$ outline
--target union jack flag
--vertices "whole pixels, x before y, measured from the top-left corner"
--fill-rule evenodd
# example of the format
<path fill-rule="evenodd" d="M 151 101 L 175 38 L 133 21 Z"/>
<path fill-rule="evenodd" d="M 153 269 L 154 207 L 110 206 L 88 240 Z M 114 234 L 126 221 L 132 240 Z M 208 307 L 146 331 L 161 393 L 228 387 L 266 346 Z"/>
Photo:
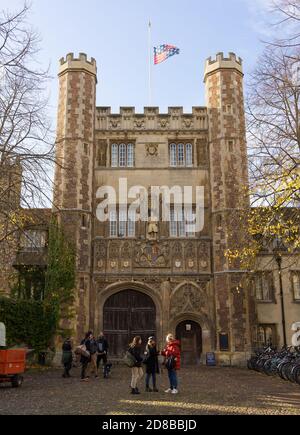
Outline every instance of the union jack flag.
<path fill-rule="evenodd" d="M 154 63 L 155 65 L 163 62 L 169 58 L 170 57 L 180 54 L 180 49 L 175 46 L 167 44 L 166 44 L 155 47 L 154 48 Z"/>

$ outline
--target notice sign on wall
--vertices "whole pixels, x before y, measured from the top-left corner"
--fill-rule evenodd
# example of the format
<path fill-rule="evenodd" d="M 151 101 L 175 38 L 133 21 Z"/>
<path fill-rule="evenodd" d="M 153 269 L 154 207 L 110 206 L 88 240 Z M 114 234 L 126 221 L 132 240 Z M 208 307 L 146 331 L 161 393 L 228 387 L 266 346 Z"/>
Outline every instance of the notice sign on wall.
<path fill-rule="evenodd" d="M 211 352 L 206 354 L 206 362 L 207 366 L 211 367 L 215 367 L 216 365 L 216 358 L 215 353 L 214 353 Z"/>

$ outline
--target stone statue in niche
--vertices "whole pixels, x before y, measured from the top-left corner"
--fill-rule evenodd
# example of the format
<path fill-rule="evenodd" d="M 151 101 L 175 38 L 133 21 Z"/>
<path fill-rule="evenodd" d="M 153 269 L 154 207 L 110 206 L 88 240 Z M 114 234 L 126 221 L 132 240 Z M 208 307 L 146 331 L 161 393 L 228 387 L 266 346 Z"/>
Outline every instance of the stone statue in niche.
<path fill-rule="evenodd" d="M 159 229 L 158 228 L 158 222 L 155 220 L 149 219 L 148 223 L 147 238 L 150 240 L 157 240 L 158 236 Z"/>

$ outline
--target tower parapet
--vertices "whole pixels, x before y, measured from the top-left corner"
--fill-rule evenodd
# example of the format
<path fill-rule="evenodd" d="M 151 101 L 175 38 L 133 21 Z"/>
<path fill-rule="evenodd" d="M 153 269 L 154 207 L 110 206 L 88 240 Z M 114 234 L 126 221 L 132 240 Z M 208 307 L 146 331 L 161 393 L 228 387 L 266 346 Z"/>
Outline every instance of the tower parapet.
<path fill-rule="evenodd" d="M 211 56 L 206 60 L 205 67 L 205 76 L 204 81 L 206 81 L 208 75 L 214 73 L 218 70 L 224 69 L 228 69 L 235 70 L 239 72 L 243 75 L 243 62 L 241 58 L 237 57 L 235 53 L 229 53 L 229 57 L 224 57 L 224 53 L 220 51 L 213 60 Z"/>
<path fill-rule="evenodd" d="M 64 74 L 65 72 L 74 70 L 87 72 L 96 76 L 97 76 L 97 65 L 96 61 L 93 57 L 89 61 L 85 53 L 79 53 L 78 58 L 74 57 L 74 53 L 69 53 L 66 57 L 62 57 L 60 60 L 59 71 L 58 75 L 60 76 Z"/>

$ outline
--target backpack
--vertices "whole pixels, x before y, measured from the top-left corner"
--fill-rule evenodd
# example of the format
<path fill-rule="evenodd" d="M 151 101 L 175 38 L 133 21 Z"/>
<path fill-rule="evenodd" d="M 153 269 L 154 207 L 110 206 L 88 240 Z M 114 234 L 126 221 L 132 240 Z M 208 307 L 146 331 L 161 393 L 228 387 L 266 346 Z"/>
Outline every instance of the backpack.
<path fill-rule="evenodd" d="M 90 358 L 90 353 L 87 349 L 85 344 L 78 346 L 75 351 L 76 354 L 79 355 L 84 356 L 82 357 Z"/>
<path fill-rule="evenodd" d="M 131 352 L 127 351 L 124 356 L 123 361 L 129 368 L 133 368 L 137 362 L 135 357 L 134 356 Z"/>

